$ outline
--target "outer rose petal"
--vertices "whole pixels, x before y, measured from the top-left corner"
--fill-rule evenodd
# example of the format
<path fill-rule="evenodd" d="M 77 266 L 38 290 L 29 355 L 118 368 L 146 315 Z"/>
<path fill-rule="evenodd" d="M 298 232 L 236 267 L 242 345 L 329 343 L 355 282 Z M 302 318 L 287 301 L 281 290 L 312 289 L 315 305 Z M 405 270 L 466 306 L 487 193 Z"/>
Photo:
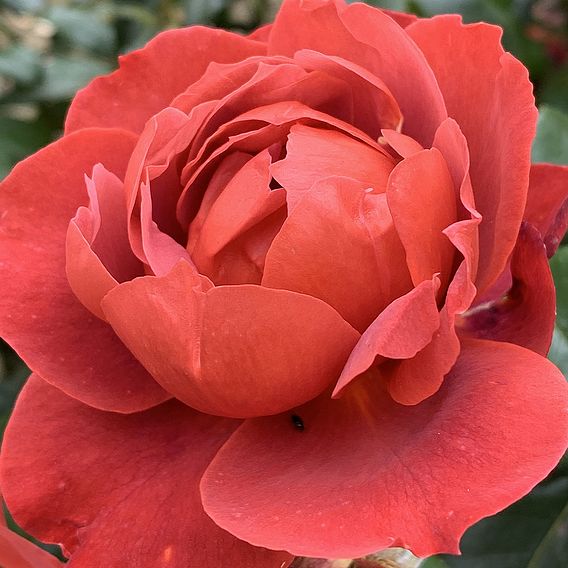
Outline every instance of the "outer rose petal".
<path fill-rule="evenodd" d="M 547 246 L 549 258 L 553 255 L 564 234 L 551 235 L 553 240 L 546 238 L 555 224 L 555 220 L 568 196 L 568 166 L 562 166 L 550 164 L 532 164 L 530 174 L 530 182 L 524 219 L 539 230 Z"/>
<path fill-rule="evenodd" d="M 203 471 L 220 446 L 240 423 L 236 421 L 200 414 L 177 402 L 170 402 L 148 411 L 127 416 L 94 410 L 68 397 L 33 375 L 25 386 L 4 437 L 2 460 L 2 486 L 9 509 L 22 526 L 41 540 L 62 543 L 66 551 L 72 555 L 72 565 L 77 568 L 109 566 L 186 568 L 190 566 L 221 566 L 229 568 L 281 568 L 290 558 L 288 554 L 255 548 L 238 540 L 218 527 L 203 513 L 197 484 Z"/>
<path fill-rule="evenodd" d="M 462 320 L 462 329 L 465 334 L 481 338 L 514 343 L 532 350 L 544 356 L 548 353 L 552 339 L 555 317 L 555 289 L 545 247 L 538 231 L 527 223 L 523 223 L 511 262 L 511 270 L 513 281 L 512 287 L 505 296 L 494 301 L 481 304 L 465 314 Z"/>
<path fill-rule="evenodd" d="M 400 106 L 404 119 L 404 131 L 425 145 L 430 145 L 437 126 L 446 116 L 443 99 L 433 74 L 422 54 L 400 26 L 380 10 L 361 4 L 357 4 L 346 7 L 343 1 L 332 2 L 321 0 L 307 2 L 299 0 L 287 0 L 281 7 L 272 28 L 268 44 L 269 54 L 282 54 L 291 56 L 300 49 L 308 49 L 345 58 L 371 71 L 385 83 Z"/>
<path fill-rule="evenodd" d="M 0 565 L 4 568 L 61 568 L 65 565 L 52 555 L 26 539 L 7 528 L 6 526 L 0 525 Z"/>
<path fill-rule="evenodd" d="M 316 397 L 337 379 L 345 362 L 359 335 L 334 309 L 319 299 L 285 290 L 273 290 L 255 285 L 221 286 L 202 292 L 198 276 L 187 263 L 182 261 L 166 276 L 140 278 L 114 288 L 102 302 L 103 310 L 116 332 L 136 357 L 165 389 L 193 408 L 219 416 L 246 417 L 274 414 L 290 409 Z"/>
<path fill-rule="evenodd" d="M 441 16 L 413 23 L 405 29 L 422 50 L 434 72 L 441 88 L 449 115 L 457 121 L 467 140 L 471 158 L 470 170 L 477 208 L 483 217 L 480 227 L 480 265 L 476 284 L 480 294 L 495 281 L 503 269 L 514 247 L 525 205 L 530 164 L 530 150 L 535 131 L 537 114 L 528 73 L 522 64 L 509 54 L 504 52 L 500 44 L 501 29 L 487 24 L 462 25 L 459 16 Z"/>
<path fill-rule="evenodd" d="M 96 163 L 101 162 L 114 173 L 122 177 L 134 142 L 134 135 L 120 130 L 89 129 L 63 138 L 20 163 L 2 184 L 0 195 L 0 211 L 4 212 L 0 225 L 0 289 L 0 333 L 16 350 L 33 370 L 41 374 L 48 381 L 79 400 L 96 407 L 123 412 L 139 411 L 164 401 L 168 396 L 126 349 L 109 326 L 92 315 L 79 301 L 70 289 L 65 272 L 65 245 L 67 228 L 78 207 L 87 203 L 84 174 L 90 173 Z"/>
<path fill-rule="evenodd" d="M 168 106 L 170 102 L 203 74 L 210 62 L 229 63 L 238 61 L 254 55 L 264 55 L 267 49 L 264 43 L 222 30 L 196 26 L 161 33 L 143 48 L 120 58 L 120 68 L 112 74 L 95 79 L 75 96 L 68 113 L 65 126 L 66 134 L 79 129 L 89 127 L 119 127 L 138 133 L 151 116 Z"/>
<path fill-rule="evenodd" d="M 394 403 L 378 381 L 361 381 L 337 401 L 322 397 L 296 411 L 306 425 L 303 433 L 295 430 L 288 415 L 245 421 L 218 453 L 204 475 L 201 486 L 204 508 L 217 524 L 248 542 L 273 548 L 284 548 L 295 555 L 346 558 L 358 557 L 386 547 L 402 546 L 423 557 L 442 552 L 458 553 L 458 542 L 465 529 L 477 520 L 497 512 L 525 494 L 555 466 L 568 442 L 568 387 L 563 376 L 548 360 L 517 346 L 486 341 L 466 341 L 459 360 L 437 394 L 417 406 L 407 407 Z"/>

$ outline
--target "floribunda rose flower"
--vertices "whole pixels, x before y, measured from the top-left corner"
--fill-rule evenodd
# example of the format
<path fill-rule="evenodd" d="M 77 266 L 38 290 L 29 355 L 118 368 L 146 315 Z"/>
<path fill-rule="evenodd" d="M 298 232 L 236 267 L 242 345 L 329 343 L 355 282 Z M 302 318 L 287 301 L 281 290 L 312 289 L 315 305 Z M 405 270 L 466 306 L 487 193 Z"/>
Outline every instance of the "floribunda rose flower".
<path fill-rule="evenodd" d="M 548 262 L 566 228 L 567 167 L 529 163 L 537 113 L 526 68 L 500 46 L 501 29 L 486 24 L 464 25 L 456 15 L 422 19 L 341 1 L 287 0 L 273 23 L 246 36 L 200 27 L 167 31 L 120 61 L 120 69 L 80 90 L 70 108 L 63 137 L 18 165 L 1 187 L 1 332 L 34 371 L 15 408 L 2 449 L 2 489 L 14 519 L 39 540 L 61 543 L 75 566 L 171 566 L 284 567 L 294 557 L 355 558 L 392 546 L 406 547 L 419 556 L 458 551 L 459 538 L 469 525 L 519 499 L 550 472 L 568 445 L 567 387 L 561 373 L 546 359 L 555 317 L 555 293 Z"/>

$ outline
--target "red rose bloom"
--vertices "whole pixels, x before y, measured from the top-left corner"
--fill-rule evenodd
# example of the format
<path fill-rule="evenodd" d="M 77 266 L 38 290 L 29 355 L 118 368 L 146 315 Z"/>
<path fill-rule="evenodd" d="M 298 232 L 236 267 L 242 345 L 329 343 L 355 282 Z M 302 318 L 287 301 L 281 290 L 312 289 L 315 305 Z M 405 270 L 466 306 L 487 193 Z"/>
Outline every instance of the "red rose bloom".
<path fill-rule="evenodd" d="M 17 166 L 1 187 L 1 332 L 34 371 L 17 404 L 2 449 L 2 485 L 8 507 L 22 526 L 40 540 L 61 543 L 75 566 L 286 567 L 294 555 L 349 559 L 392 546 L 407 547 L 419 556 L 458 551 L 458 539 L 469 525 L 522 497 L 556 465 L 568 442 L 568 390 L 562 374 L 545 358 L 554 328 L 555 296 L 548 262 L 566 228 L 567 167 L 529 164 L 537 114 L 526 69 L 500 46 L 500 29 L 486 24 L 464 25 L 455 15 L 421 19 L 342 1 L 288 0 L 273 23 L 247 37 L 200 27 L 163 32 L 144 48 L 123 58 L 119 71 L 91 82 L 71 103 L 64 137 Z"/>

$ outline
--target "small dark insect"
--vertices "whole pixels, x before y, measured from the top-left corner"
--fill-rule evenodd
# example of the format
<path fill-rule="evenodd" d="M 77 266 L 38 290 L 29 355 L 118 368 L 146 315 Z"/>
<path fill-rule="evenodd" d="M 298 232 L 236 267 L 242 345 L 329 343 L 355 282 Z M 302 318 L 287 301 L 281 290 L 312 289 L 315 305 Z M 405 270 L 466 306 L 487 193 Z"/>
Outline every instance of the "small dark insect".
<path fill-rule="evenodd" d="M 303 432 L 305 428 L 304 423 L 301 417 L 295 414 L 294 414 L 292 415 L 291 416 L 291 420 L 296 430 Z"/>

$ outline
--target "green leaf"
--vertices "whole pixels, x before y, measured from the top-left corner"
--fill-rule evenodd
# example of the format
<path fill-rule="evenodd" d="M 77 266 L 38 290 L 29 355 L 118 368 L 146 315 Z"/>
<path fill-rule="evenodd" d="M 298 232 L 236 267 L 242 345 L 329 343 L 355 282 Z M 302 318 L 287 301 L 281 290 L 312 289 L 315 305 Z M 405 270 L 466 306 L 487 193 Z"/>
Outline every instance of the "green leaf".
<path fill-rule="evenodd" d="M 564 477 L 538 487 L 530 494 L 501 513 L 483 520 L 467 531 L 461 542 L 462 556 L 443 556 L 444 560 L 450 568 L 560 568 L 566 565 L 568 554 L 568 539 L 565 534 L 568 529 L 568 478 Z"/>
<path fill-rule="evenodd" d="M 539 116 L 536 137 L 533 144 L 532 153 L 532 158 L 533 162 L 546 162 L 560 164 L 568 164 L 568 115 L 557 109 L 547 105 L 542 105 L 539 110 Z"/>
<path fill-rule="evenodd" d="M 45 68 L 43 80 L 35 89 L 21 94 L 19 99 L 26 100 L 51 102 L 71 99 L 78 90 L 86 85 L 90 80 L 96 76 L 108 73 L 112 70 L 111 65 L 105 62 L 85 57 L 54 56 Z"/>
<path fill-rule="evenodd" d="M 187 24 L 207 24 L 217 13 L 226 8 L 229 3 L 227 0 L 187 0 L 183 2 L 185 10 L 185 20 Z"/>
<path fill-rule="evenodd" d="M 19 45 L 14 45 L 0 52 L 0 76 L 4 76 L 13 80 L 17 83 L 26 84 L 31 83 L 38 78 L 41 70 L 41 65 L 39 53 L 29 48 Z"/>
<path fill-rule="evenodd" d="M 568 68 L 564 67 L 552 73 L 549 73 L 545 80 L 542 84 L 540 88 L 539 98 L 541 103 L 545 103 L 559 108 L 568 114 L 568 98 L 566 94 L 568 91 Z"/>
<path fill-rule="evenodd" d="M 431 557 L 427 559 L 422 563 L 421 563 L 419 568 L 449 568 L 448 565 L 442 558 L 438 557 Z"/>
<path fill-rule="evenodd" d="M 47 126 L 40 122 L 30 123 L 4 117 L 0 117 L 0 179 L 7 175 L 15 163 L 26 157 L 50 141 L 51 131 Z"/>
<path fill-rule="evenodd" d="M 54 6 L 47 14 L 47 18 L 54 24 L 58 35 L 74 46 L 79 46 L 88 50 L 100 53 L 110 53 L 114 50 L 116 39 L 114 29 L 102 11 L 77 9 L 61 6 Z"/>
<path fill-rule="evenodd" d="M 548 357 L 563 373 L 568 379 L 568 339 L 560 329 L 556 326 L 554 330 L 553 338 Z"/>
<path fill-rule="evenodd" d="M 550 261 L 550 265 L 554 278 L 557 296 L 557 325 L 564 335 L 568 337 L 568 246 L 561 246 Z"/>
<path fill-rule="evenodd" d="M 400 11 L 408 11 L 410 2 L 406 0 L 370 0 L 365 2 L 365 3 L 382 8 L 391 10 Z M 355 2 L 360 0 L 348 0 L 349 3 Z"/>

